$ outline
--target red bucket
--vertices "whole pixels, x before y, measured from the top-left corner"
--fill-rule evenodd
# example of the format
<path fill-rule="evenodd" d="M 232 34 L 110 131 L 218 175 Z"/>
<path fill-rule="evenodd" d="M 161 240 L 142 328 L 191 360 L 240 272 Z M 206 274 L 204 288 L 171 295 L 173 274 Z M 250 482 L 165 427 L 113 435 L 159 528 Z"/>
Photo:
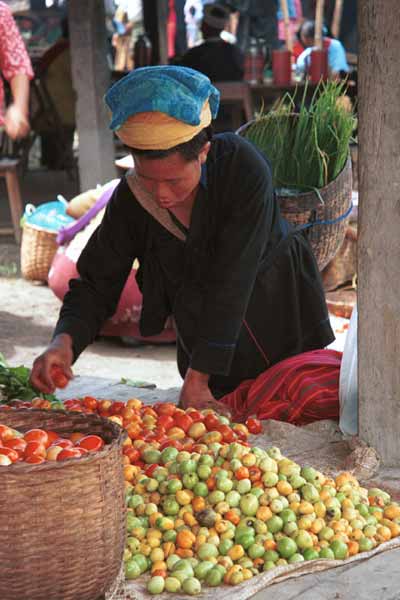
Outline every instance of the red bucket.
<path fill-rule="evenodd" d="M 321 79 L 325 80 L 328 79 L 328 54 L 326 48 L 321 50 L 312 50 L 310 58 L 309 77 L 312 84 L 318 84 Z"/>
<path fill-rule="evenodd" d="M 272 64 L 273 78 L 274 84 L 279 85 L 289 85 L 291 82 L 291 52 L 287 50 L 273 50 L 272 55 Z"/>

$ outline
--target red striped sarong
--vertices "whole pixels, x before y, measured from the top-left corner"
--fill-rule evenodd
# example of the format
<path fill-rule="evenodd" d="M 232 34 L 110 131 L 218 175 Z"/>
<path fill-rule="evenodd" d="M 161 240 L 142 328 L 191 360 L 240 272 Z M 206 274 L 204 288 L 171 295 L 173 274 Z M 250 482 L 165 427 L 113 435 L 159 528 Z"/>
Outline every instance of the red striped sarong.
<path fill-rule="evenodd" d="M 223 403 L 230 407 L 234 421 L 244 421 L 247 417 L 255 415 L 261 420 L 270 419 L 279 420 L 298 425 L 302 425 L 315 421 L 325 419 L 339 420 L 339 377 L 342 353 L 327 349 L 322 349 L 303 353 L 286 359 L 276 364 L 261 374 L 254 380 L 246 380 L 234 391 L 220 399 Z"/>

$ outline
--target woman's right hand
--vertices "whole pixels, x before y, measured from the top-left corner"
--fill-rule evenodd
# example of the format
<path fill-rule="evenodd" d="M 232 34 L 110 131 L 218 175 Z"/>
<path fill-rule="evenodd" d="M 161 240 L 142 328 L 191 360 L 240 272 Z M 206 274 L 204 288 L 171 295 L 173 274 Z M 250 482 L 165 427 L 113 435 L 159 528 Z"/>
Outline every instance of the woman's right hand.
<path fill-rule="evenodd" d="M 34 361 L 30 377 L 30 382 L 33 387 L 44 393 L 53 393 L 58 384 L 53 370 L 61 370 L 68 381 L 74 377 L 71 368 L 73 360 L 72 339 L 70 335 L 66 334 L 61 334 L 55 337 L 47 349 L 39 356 Z"/>

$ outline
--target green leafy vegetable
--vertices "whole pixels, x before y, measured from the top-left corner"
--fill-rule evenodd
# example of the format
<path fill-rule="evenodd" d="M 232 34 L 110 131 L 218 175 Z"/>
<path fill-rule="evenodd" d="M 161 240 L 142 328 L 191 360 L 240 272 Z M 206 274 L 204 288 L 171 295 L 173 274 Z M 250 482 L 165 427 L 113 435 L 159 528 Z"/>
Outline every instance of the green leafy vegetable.
<path fill-rule="evenodd" d="M 34 398 L 39 397 L 46 399 L 52 402 L 57 401 L 57 398 L 52 394 L 43 394 L 32 387 L 29 381 L 30 373 L 30 369 L 23 366 L 13 367 L 9 367 L 6 362 L 4 357 L 0 352 L 0 403 L 7 403 L 11 400 L 18 399 L 25 401 L 30 401 Z"/>

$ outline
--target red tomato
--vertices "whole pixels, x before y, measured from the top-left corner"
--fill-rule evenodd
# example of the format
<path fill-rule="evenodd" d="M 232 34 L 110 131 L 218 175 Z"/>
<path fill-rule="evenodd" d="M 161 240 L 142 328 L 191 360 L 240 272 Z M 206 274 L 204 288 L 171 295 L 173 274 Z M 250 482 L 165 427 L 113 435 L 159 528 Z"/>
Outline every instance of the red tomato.
<path fill-rule="evenodd" d="M 237 480 L 248 479 L 249 477 L 249 471 L 247 467 L 243 466 L 237 469 L 234 474 Z"/>
<path fill-rule="evenodd" d="M 193 423 L 193 420 L 186 414 L 178 414 L 174 415 L 174 426 L 178 427 L 184 431 L 186 433 L 190 428 Z"/>
<path fill-rule="evenodd" d="M 32 441 L 38 442 L 43 445 L 47 447 L 49 440 L 48 435 L 46 431 L 41 429 L 31 429 L 24 434 L 24 439 L 28 442 L 34 442 Z"/>
<path fill-rule="evenodd" d="M 12 463 L 17 461 L 19 457 L 19 453 L 15 450 L 11 448 L 0 446 L 0 454 L 3 455 L 8 456 Z"/>
<path fill-rule="evenodd" d="M 249 468 L 249 478 L 252 483 L 259 481 L 261 478 L 261 471 L 258 467 L 254 466 L 250 467 Z"/>
<path fill-rule="evenodd" d="M 113 402 L 109 410 L 110 414 L 113 415 L 119 415 L 123 412 L 126 407 L 126 405 L 124 402 L 116 401 L 114 402 Z"/>
<path fill-rule="evenodd" d="M 159 466 L 158 464 L 152 464 L 146 468 L 144 472 L 148 477 L 152 477 L 152 475 L 154 472 Z"/>
<path fill-rule="evenodd" d="M 47 431 L 48 441 L 46 448 L 53 444 L 55 440 L 59 439 L 60 436 L 61 435 L 56 432 L 52 431 Z"/>
<path fill-rule="evenodd" d="M 215 414 L 207 414 L 204 420 L 204 423 L 208 431 L 213 431 L 218 429 L 218 428 L 221 424 L 219 420 L 216 416 Z"/>
<path fill-rule="evenodd" d="M 102 438 L 96 435 L 87 435 L 79 440 L 77 445 L 79 448 L 83 448 L 91 452 L 98 451 L 104 446 L 104 442 Z"/>
<path fill-rule="evenodd" d="M 51 445 L 54 446 L 59 446 L 63 448 L 70 448 L 74 447 L 74 444 L 72 440 L 64 438 L 57 438 L 57 439 L 53 441 Z"/>
<path fill-rule="evenodd" d="M 261 422 L 257 419 L 253 417 L 249 417 L 246 421 L 245 423 L 247 427 L 249 432 L 252 434 L 257 434 L 262 433 L 262 426 Z"/>
<path fill-rule="evenodd" d="M 157 425 L 163 427 L 165 431 L 166 430 L 167 430 L 174 426 L 174 420 L 172 416 L 168 415 L 160 415 L 158 418 Z"/>
<path fill-rule="evenodd" d="M 53 365 L 51 369 L 50 374 L 52 381 L 56 388 L 60 388 L 60 389 L 64 388 L 68 385 L 69 381 L 68 377 L 64 374 L 63 368 L 57 365 Z"/>
<path fill-rule="evenodd" d="M 158 415 L 164 415 L 171 416 L 175 413 L 176 409 L 175 405 L 171 403 L 159 403 L 154 406 L 154 407 Z"/>
<path fill-rule="evenodd" d="M 45 460 L 44 456 L 41 456 L 33 454 L 24 458 L 24 462 L 34 464 L 39 464 L 45 462 Z"/>
<path fill-rule="evenodd" d="M 7 425 L 0 424 L 0 442 L 2 441 L 6 441 L 14 438 L 14 435 L 10 427 L 6 426 Z"/>
<path fill-rule="evenodd" d="M 131 446 L 127 446 L 123 448 L 123 454 L 129 458 L 131 464 L 136 464 L 140 457 L 140 455 L 139 451 Z"/>
<path fill-rule="evenodd" d="M 178 440 L 173 440 L 169 438 L 170 439 L 165 440 L 162 442 L 161 442 L 159 450 L 162 450 L 167 447 L 174 447 L 179 451 L 180 451 L 184 448 L 183 447 L 182 443 Z"/>
<path fill-rule="evenodd" d="M 227 425 L 222 424 L 218 427 L 218 431 L 222 434 L 223 440 L 224 442 L 229 443 L 233 442 L 236 438 L 236 435 L 231 428 Z"/>
<path fill-rule="evenodd" d="M 24 454 L 25 461 L 27 457 L 35 455 L 36 456 L 40 456 L 45 457 L 46 453 L 46 449 L 44 445 L 37 441 L 31 441 L 27 443 Z"/>
<path fill-rule="evenodd" d="M 187 414 L 189 415 L 193 422 L 202 422 L 205 420 L 205 416 L 199 411 L 196 409 L 192 408 L 188 408 L 187 410 Z"/>
<path fill-rule="evenodd" d="M 83 402 L 83 406 L 94 411 L 97 411 L 98 404 L 96 398 L 89 396 L 85 396 L 83 399 L 82 404 Z"/>
<path fill-rule="evenodd" d="M 23 454 L 27 445 L 27 442 L 22 438 L 14 438 L 3 442 L 3 447 L 12 449 L 16 451 L 20 454 Z"/>
<path fill-rule="evenodd" d="M 79 448 L 73 447 L 71 448 L 64 448 L 57 456 L 57 461 L 62 461 L 71 458 L 76 458 L 81 457 L 82 454 Z"/>

